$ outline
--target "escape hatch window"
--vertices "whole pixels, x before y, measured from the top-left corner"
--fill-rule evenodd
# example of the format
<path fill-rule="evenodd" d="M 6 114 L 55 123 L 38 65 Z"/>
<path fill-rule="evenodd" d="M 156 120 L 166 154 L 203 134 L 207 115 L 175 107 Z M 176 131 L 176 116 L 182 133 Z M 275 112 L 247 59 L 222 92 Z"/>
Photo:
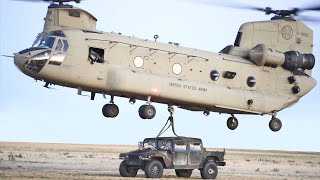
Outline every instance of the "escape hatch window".
<path fill-rule="evenodd" d="M 95 62 L 98 63 L 104 63 L 104 49 L 90 47 L 89 50 L 88 60 L 89 60 L 91 64 L 94 64 Z"/>

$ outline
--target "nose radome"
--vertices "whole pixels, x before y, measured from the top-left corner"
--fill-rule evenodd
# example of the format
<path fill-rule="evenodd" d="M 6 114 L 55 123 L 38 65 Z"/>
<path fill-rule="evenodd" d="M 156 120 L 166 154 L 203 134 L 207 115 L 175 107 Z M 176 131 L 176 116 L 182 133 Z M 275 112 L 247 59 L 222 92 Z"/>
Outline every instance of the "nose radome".
<path fill-rule="evenodd" d="M 26 62 L 28 59 L 28 58 L 23 55 L 16 53 L 14 55 L 14 63 L 17 67 L 18 68 L 21 70 L 23 70 L 23 67 Z"/>
<path fill-rule="evenodd" d="M 25 64 L 28 60 L 30 58 L 25 55 L 17 53 L 15 53 L 14 56 L 14 63 L 19 70 L 23 73 L 29 76 L 32 76 L 24 67 Z"/>

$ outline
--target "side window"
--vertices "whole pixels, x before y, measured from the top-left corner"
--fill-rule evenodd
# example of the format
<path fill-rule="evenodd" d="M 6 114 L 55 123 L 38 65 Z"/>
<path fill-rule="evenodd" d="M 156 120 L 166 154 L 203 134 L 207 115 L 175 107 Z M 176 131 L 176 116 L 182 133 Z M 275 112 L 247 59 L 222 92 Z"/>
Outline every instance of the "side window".
<path fill-rule="evenodd" d="M 63 46 L 62 41 L 63 40 L 59 39 L 55 49 L 57 51 L 61 51 Z"/>
<path fill-rule="evenodd" d="M 94 64 L 95 62 L 100 63 L 104 63 L 104 49 L 90 47 L 89 50 L 88 60 L 89 60 L 91 64 Z"/>
<path fill-rule="evenodd" d="M 69 45 L 67 41 L 68 40 L 63 40 L 64 48 L 63 46 L 63 51 L 66 52 L 68 51 Z"/>
<path fill-rule="evenodd" d="M 201 143 L 190 143 L 190 152 L 197 152 L 201 151 Z"/>
<path fill-rule="evenodd" d="M 171 150 L 171 141 L 165 140 L 158 140 L 158 147 L 157 145 L 158 149 L 165 150 Z"/>
<path fill-rule="evenodd" d="M 183 143 L 175 143 L 174 148 L 176 153 L 177 152 L 186 152 L 187 150 L 187 145 Z"/>

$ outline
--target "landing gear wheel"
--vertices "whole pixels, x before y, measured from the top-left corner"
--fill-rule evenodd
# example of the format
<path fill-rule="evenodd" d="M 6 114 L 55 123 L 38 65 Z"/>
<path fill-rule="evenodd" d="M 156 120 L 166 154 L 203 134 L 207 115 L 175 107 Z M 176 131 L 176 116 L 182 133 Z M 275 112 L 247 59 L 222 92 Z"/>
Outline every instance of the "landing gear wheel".
<path fill-rule="evenodd" d="M 139 109 L 139 116 L 143 119 L 150 119 L 154 118 L 156 114 L 156 110 L 154 106 L 152 105 L 142 105 Z"/>
<path fill-rule="evenodd" d="M 105 117 L 112 118 L 116 117 L 119 113 L 119 109 L 117 105 L 113 104 L 107 104 L 103 106 L 102 111 L 102 112 Z"/>
<path fill-rule="evenodd" d="M 190 169 L 175 169 L 175 174 L 176 172 L 177 177 L 181 177 L 190 178 L 192 174 L 192 171 L 194 170 Z"/>
<path fill-rule="evenodd" d="M 122 161 L 119 168 L 120 175 L 123 177 L 136 177 L 137 173 L 137 170 L 131 170 L 127 167 L 129 167 L 126 162 L 127 161 Z"/>
<path fill-rule="evenodd" d="M 204 164 L 204 165 L 202 169 L 200 169 L 200 171 L 202 179 L 215 179 L 218 173 L 218 169 L 216 164 L 214 162 L 208 161 Z"/>
<path fill-rule="evenodd" d="M 148 178 L 161 178 L 163 174 L 163 167 L 162 163 L 157 160 L 152 160 L 146 164 L 145 169 L 145 176 Z"/>
<path fill-rule="evenodd" d="M 235 130 L 238 126 L 238 120 L 234 117 L 229 117 L 227 121 L 227 127 L 231 130 Z"/>
<path fill-rule="evenodd" d="M 269 127 L 272 131 L 276 132 L 280 130 L 282 126 L 282 122 L 278 119 L 276 118 L 272 118 L 270 122 L 269 123 Z"/>

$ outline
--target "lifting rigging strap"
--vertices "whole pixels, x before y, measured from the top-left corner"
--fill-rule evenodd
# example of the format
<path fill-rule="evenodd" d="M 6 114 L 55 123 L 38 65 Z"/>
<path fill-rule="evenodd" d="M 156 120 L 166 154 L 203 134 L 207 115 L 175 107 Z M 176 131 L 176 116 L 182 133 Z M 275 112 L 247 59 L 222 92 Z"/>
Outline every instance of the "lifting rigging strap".
<path fill-rule="evenodd" d="M 173 133 L 173 134 L 178 137 L 180 137 L 176 134 L 174 126 L 174 122 L 173 117 L 171 112 L 170 115 L 167 121 L 159 133 L 157 137 L 157 138 L 159 137 L 167 131 L 170 127 L 171 125 Z M 169 122 L 170 122 L 169 126 L 167 126 Z"/>

